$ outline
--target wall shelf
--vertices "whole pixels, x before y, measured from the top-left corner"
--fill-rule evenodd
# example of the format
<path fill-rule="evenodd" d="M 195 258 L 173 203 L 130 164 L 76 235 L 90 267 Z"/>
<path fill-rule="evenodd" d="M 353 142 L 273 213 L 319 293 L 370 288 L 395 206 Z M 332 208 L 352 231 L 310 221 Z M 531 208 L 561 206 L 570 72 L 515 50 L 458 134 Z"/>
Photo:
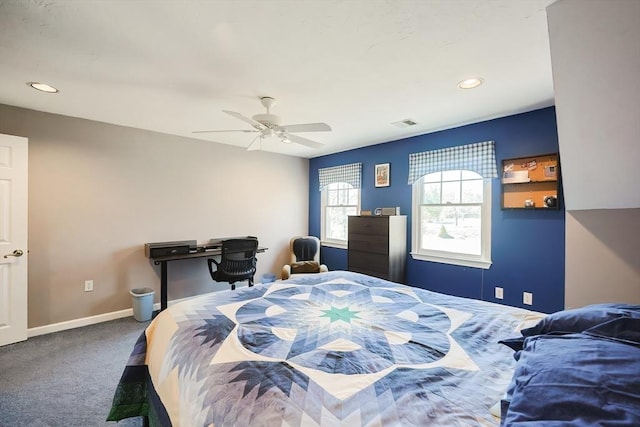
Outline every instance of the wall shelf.
<path fill-rule="evenodd" d="M 540 155 L 502 160 L 502 209 L 548 209 L 555 210 L 559 209 L 558 186 L 560 175 L 560 166 L 558 153 Z"/>

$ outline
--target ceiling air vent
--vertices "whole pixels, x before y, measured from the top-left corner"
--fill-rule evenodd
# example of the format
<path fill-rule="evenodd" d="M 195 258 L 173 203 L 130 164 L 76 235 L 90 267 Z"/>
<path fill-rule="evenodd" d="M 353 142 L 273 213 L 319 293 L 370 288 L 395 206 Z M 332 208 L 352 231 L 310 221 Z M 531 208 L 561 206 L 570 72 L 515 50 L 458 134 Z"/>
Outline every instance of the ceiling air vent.
<path fill-rule="evenodd" d="M 393 125 L 400 128 L 404 128 L 417 125 L 418 123 L 413 120 L 409 119 L 405 119 L 400 121 L 391 123 Z"/>

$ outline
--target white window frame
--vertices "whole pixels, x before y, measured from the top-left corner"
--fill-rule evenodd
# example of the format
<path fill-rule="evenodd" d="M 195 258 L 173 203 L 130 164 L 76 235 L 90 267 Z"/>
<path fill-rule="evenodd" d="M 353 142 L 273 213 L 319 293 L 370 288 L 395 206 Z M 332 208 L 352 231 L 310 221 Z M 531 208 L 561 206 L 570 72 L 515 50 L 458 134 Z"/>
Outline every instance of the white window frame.
<path fill-rule="evenodd" d="M 481 210 L 481 251 L 480 255 L 474 255 L 450 252 L 420 249 L 422 236 L 420 211 L 422 192 L 422 188 L 425 175 L 413 182 L 412 189 L 412 248 L 411 255 L 413 259 L 455 265 L 478 268 L 489 269 L 492 263 L 491 258 L 491 207 L 492 179 L 488 178 L 483 178 L 483 200 Z"/>
<path fill-rule="evenodd" d="M 347 249 L 348 247 L 348 240 L 331 239 L 327 237 L 326 222 L 326 214 L 327 208 L 340 206 L 344 207 L 353 206 L 356 208 L 356 214 L 360 212 L 361 200 L 361 188 L 355 188 L 349 183 L 340 182 L 338 183 L 333 183 L 328 185 L 321 190 L 321 244 L 324 246 Z M 345 184 L 351 187 L 351 190 L 357 190 L 357 205 L 346 205 L 342 204 L 338 205 L 328 205 L 328 192 L 333 190 L 332 186 L 336 184 Z M 348 222 L 348 218 L 344 220 Z M 348 236 L 348 229 L 347 234 Z"/>

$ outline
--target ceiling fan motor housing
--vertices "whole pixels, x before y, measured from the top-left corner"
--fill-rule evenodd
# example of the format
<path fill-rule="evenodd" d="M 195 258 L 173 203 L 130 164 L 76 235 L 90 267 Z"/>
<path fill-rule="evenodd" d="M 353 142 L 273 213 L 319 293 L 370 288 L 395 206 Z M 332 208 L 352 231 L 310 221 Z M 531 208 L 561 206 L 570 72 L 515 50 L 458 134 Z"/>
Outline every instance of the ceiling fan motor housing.
<path fill-rule="evenodd" d="M 278 126 L 280 122 L 280 117 L 276 115 L 267 113 L 265 114 L 257 114 L 253 116 L 252 115 L 252 119 L 260 123 L 269 128 L 273 128 Z"/>

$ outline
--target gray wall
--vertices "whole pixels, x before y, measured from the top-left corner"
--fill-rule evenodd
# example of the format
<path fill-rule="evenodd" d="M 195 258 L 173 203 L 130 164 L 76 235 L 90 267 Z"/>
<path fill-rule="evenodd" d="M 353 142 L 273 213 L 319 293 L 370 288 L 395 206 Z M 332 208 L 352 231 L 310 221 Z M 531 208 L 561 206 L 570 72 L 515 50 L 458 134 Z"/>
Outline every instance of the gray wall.
<path fill-rule="evenodd" d="M 560 0 L 547 8 L 559 138 L 566 211 L 566 244 L 565 303 L 567 308 L 602 302 L 617 301 L 640 304 L 640 192 L 637 187 L 640 180 L 640 68 L 640 3 L 636 0 Z"/>
<path fill-rule="evenodd" d="M 640 304 L 640 221 L 640 209 L 624 209 L 608 210 L 604 209 L 575 211 L 566 214 L 567 253 L 565 258 L 566 266 L 565 302 L 568 309 L 601 302 L 624 302 Z"/>
<path fill-rule="evenodd" d="M 29 309 L 28 324 L 30 328 L 131 308 L 130 288 L 144 286 L 154 288 L 159 302 L 159 267 L 153 265 L 144 255 L 143 244 L 147 242 L 193 239 L 203 243 L 214 237 L 254 234 L 269 250 L 259 256 L 257 277 L 266 272 L 278 273 L 287 259 L 288 241 L 291 236 L 307 232 L 308 204 L 308 160 L 260 151 L 248 152 L 242 148 L 0 105 L 0 133 L 29 137 Z M 211 281 L 204 258 L 170 263 L 169 268 L 169 300 L 229 288 Z M 84 280 L 94 279 L 94 292 L 84 292 Z"/>

